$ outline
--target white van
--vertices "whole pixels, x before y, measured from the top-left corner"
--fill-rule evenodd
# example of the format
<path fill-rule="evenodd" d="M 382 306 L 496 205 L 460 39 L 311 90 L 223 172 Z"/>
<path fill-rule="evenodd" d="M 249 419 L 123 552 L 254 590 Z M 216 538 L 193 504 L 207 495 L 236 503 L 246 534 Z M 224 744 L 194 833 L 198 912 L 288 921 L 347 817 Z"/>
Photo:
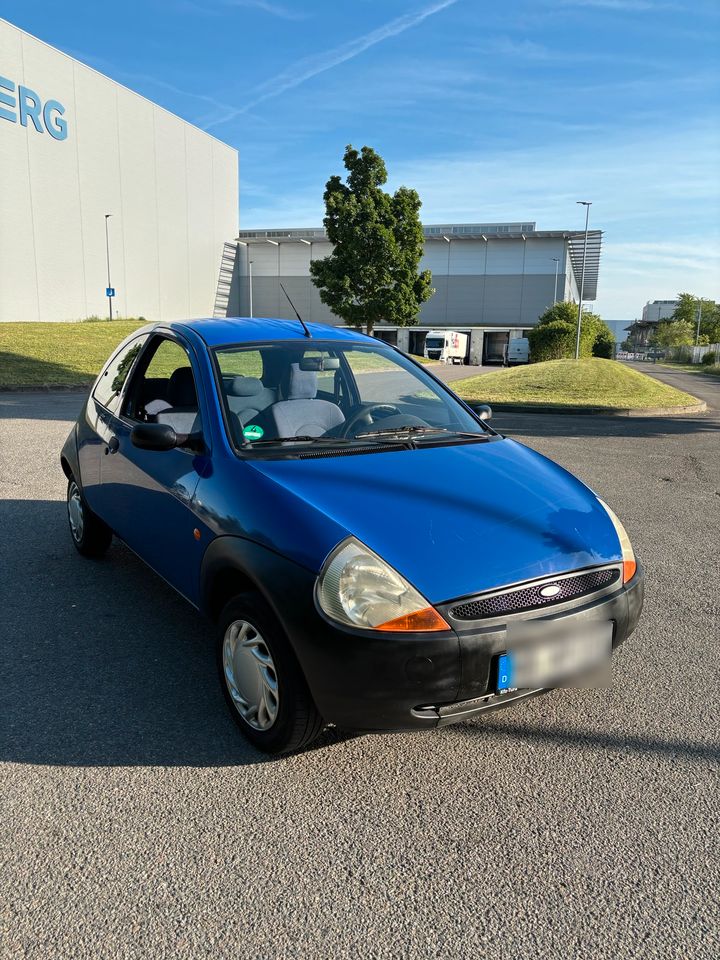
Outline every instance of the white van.
<path fill-rule="evenodd" d="M 424 356 L 429 359 L 439 360 L 445 363 L 464 364 L 468 350 L 468 335 L 449 330 L 430 330 L 425 337 Z"/>
<path fill-rule="evenodd" d="M 528 338 L 514 338 L 509 340 L 507 348 L 506 363 L 508 366 L 512 365 L 529 363 L 529 342 Z"/>

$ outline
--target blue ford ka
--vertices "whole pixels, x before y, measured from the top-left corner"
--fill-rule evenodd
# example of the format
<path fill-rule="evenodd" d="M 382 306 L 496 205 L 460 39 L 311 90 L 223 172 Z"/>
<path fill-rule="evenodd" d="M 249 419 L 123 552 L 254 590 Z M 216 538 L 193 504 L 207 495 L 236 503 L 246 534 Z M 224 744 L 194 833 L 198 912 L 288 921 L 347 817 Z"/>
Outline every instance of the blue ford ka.
<path fill-rule="evenodd" d="M 130 335 L 107 362 L 62 450 L 71 538 L 81 554 L 99 558 L 116 536 L 191 603 L 216 622 L 219 677 L 232 714 L 249 741 L 267 753 L 295 750 L 309 744 L 328 723 L 356 731 L 425 729 L 453 723 L 597 673 L 636 626 L 642 607 L 643 581 L 626 532 L 610 508 L 570 472 L 489 427 L 489 407 L 475 413 L 427 370 L 391 346 L 349 330 L 282 320 L 230 319 L 151 325 Z"/>

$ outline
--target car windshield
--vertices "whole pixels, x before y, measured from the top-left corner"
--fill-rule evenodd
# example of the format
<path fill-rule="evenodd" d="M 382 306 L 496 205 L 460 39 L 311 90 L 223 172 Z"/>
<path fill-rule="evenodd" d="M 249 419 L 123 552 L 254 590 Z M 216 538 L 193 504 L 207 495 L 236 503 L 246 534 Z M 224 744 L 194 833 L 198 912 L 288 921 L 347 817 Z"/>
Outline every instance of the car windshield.
<path fill-rule="evenodd" d="M 350 444 L 370 448 L 379 442 L 397 441 L 412 445 L 485 439 L 492 433 L 420 367 L 390 347 L 371 344 L 316 340 L 228 346 L 215 351 L 227 421 L 235 445 L 246 450 L 297 449 L 303 445 L 344 446 Z"/>

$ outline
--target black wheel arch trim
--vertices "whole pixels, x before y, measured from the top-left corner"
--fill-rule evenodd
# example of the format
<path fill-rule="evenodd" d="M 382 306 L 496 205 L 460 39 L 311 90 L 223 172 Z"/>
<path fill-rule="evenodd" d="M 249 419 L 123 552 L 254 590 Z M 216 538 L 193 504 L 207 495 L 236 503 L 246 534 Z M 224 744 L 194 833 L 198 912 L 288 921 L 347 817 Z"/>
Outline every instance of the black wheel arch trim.
<path fill-rule="evenodd" d="M 216 537 L 205 551 L 200 572 L 200 610 L 212 619 L 216 619 L 220 612 L 216 592 L 219 577 L 230 581 L 234 576 L 238 582 L 258 593 L 271 608 L 281 623 L 287 629 L 282 609 L 293 585 L 304 586 L 313 581 L 315 575 L 304 567 L 264 546 L 256 541 L 232 535 Z M 270 588 L 267 584 L 277 584 L 277 589 Z M 228 596 L 221 606 L 232 597 Z"/>
<path fill-rule="evenodd" d="M 74 424 L 62 448 L 60 458 L 60 464 L 67 479 L 74 478 L 82 491 L 82 480 L 80 474 L 79 463 L 79 459 L 77 447 L 77 424 Z"/>

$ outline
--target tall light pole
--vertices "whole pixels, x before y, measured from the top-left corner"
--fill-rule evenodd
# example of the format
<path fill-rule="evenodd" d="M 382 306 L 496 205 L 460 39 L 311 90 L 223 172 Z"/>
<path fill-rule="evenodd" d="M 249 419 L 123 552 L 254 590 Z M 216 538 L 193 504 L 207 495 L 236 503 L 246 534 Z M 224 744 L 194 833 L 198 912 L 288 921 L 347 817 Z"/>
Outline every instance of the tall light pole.
<path fill-rule="evenodd" d="M 248 259 L 249 292 L 249 315 L 251 319 L 253 316 L 253 292 L 252 271 L 253 261 Z"/>
<path fill-rule="evenodd" d="M 113 293 L 111 283 L 110 263 L 109 244 L 109 240 L 108 221 L 112 214 L 105 214 L 106 251 L 107 269 L 107 288 L 106 292 L 109 304 L 109 318 L 111 322 L 113 318 L 112 311 L 112 299 Z"/>
<path fill-rule="evenodd" d="M 447 327 L 448 315 L 449 293 L 450 271 L 450 255 L 452 240 L 449 236 L 443 235 L 442 239 L 448 243 L 447 252 L 446 282 L 445 315 L 445 324 Z"/>
<path fill-rule="evenodd" d="M 559 262 L 559 258 L 550 258 L 556 263 L 555 270 L 555 279 L 554 294 L 553 307 L 557 302 L 557 288 L 558 280 Z"/>
<path fill-rule="evenodd" d="M 699 343 L 700 329 L 701 324 L 702 308 L 702 300 L 698 299 L 696 331 L 695 342 L 696 347 Z"/>
<path fill-rule="evenodd" d="M 575 359 L 579 359 L 581 328 L 584 290 L 584 275 L 585 271 L 589 216 L 589 209 L 592 203 L 587 201 L 577 201 L 577 203 L 586 207 L 586 213 L 585 230 L 583 252 L 580 293 L 578 312 L 576 346 Z"/>

